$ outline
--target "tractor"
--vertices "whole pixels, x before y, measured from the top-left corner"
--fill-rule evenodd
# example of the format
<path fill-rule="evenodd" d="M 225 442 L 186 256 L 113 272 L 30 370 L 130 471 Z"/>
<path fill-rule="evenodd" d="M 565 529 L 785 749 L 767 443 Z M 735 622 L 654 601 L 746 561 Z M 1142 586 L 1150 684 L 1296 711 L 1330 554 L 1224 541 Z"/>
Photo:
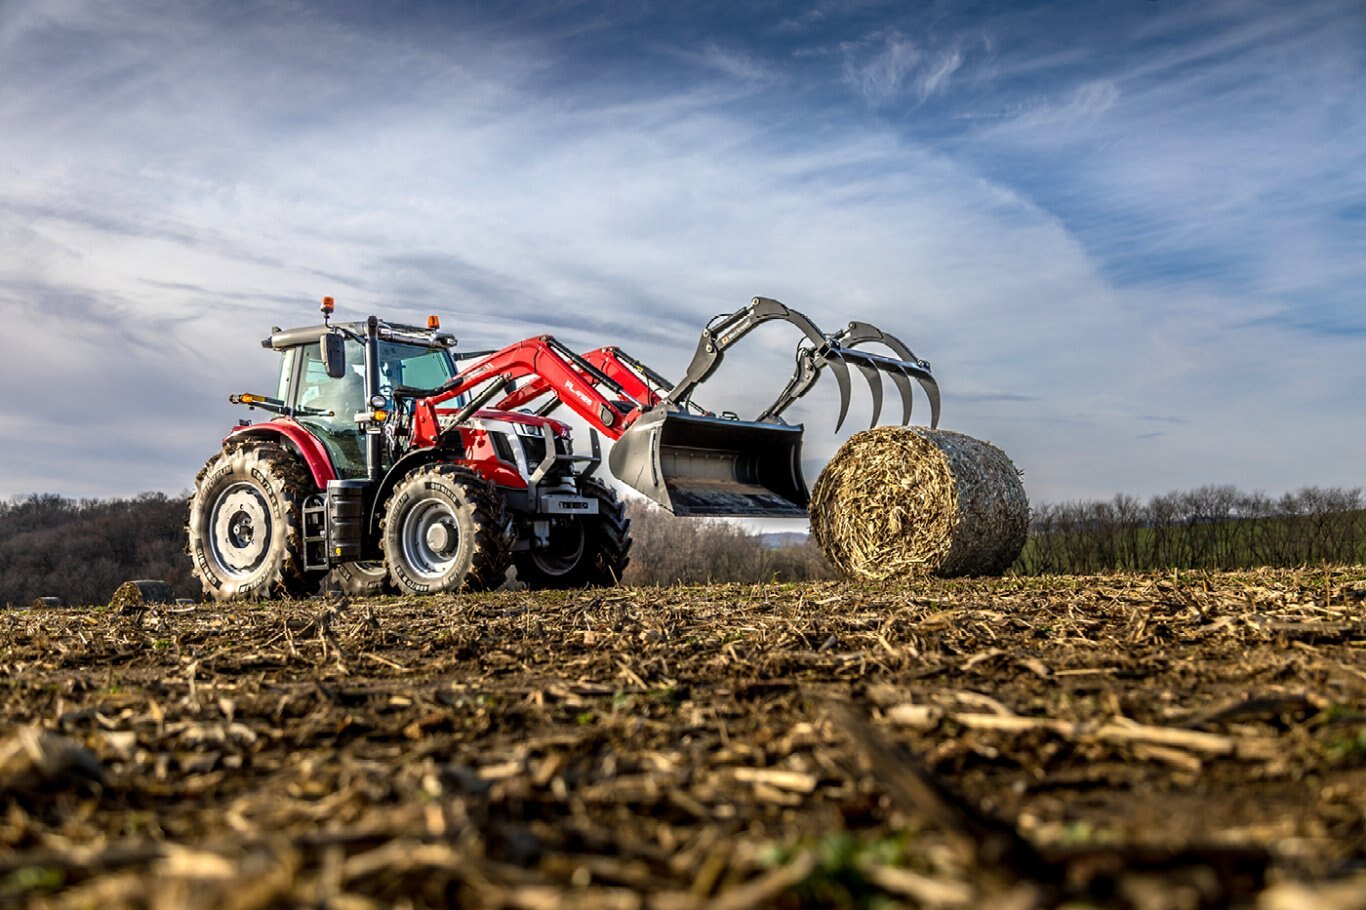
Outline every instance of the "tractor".
<path fill-rule="evenodd" d="M 274 415 L 264 422 L 239 421 L 197 476 L 189 507 L 187 552 L 207 597 L 219 601 L 313 594 L 330 577 L 337 589 L 354 594 L 424 594 L 498 587 L 512 567 L 529 588 L 604 586 L 618 583 L 630 559 L 629 521 L 613 488 L 595 475 L 604 460 L 600 433 L 613 441 L 607 462 L 616 479 L 679 516 L 804 517 L 809 494 L 799 465 L 803 427 L 785 423 L 780 415 L 829 368 L 841 389 L 840 424 L 848 411 L 850 364 L 869 378 L 876 424 L 881 410 L 881 375 L 889 375 L 903 393 L 903 423 L 911 417 L 910 379 L 918 381 L 930 399 L 932 425 L 938 421 L 939 394 L 929 366 L 900 341 L 863 322 L 826 336 L 805 316 L 765 297 L 713 320 L 704 330 L 683 381 L 673 383 L 615 346 L 578 354 L 549 335 L 532 337 L 496 351 L 457 352 L 457 341 L 433 315 L 424 327 L 381 321 L 333 322 L 334 300 L 324 297 L 322 324 L 285 330 L 275 327 L 261 345 L 281 355 L 275 394 L 232 394 L 229 401 Z M 707 410 L 692 400 L 693 391 L 716 371 L 727 349 L 759 324 L 783 319 L 803 330 L 794 374 L 776 401 L 753 421 Z M 551 415 L 563 405 L 588 423 L 588 454 L 575 454 L 571 426 Z M 883 344 L 892 355 L 875 354 L 857 346 Z"/>

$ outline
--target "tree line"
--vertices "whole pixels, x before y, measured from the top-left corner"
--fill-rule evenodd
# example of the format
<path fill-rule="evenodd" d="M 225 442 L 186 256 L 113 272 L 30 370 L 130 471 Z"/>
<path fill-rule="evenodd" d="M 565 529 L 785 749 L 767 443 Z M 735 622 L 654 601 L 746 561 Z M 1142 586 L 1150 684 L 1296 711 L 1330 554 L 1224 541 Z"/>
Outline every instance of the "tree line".
<path fill-rule="evenodd" d="M 1276 497 L 1216 485 L 1155 496 L 1145 502 L 1123 494 L 1110 499 L 1044 504 L 1033 508 L 1029 540 L 1012 571 L 1028 575 L 1188 569 L 1239 569 L 1267 566 L 1366 563 L 1366 506 L 1360 489 L 1307 487 Z M 131 499 L 77 500 L 41 493 L 0 503 L 0 605 L 27 606 L 40 597 L 58 597 L 63 603 L 104 604 L 123 581 L 146 578 L 166 581 L 178 597 L 197 598 L 201 595 L 185 554 L 186 498 L 147 492 Z M 628 584 L 656 585 L 813 580 L 836 576 L 813 541 L 774 548 L 759 534 L 731 521 L 680 519 L 647 502 L 633 498 L 626 503 L 632 523 L 632 557 L 623 581 Z"/>
<path fill-rule="evenodd" d="M 0 604 L 28 606 L 38 597 L 57 597 L 64 603 L 107 603 L 120 584 L 131 579 L 159 579 L 168 582 L 178 597 L 199 597 L 199 587 L 190 574 L 190 564 L 184 553 L 187 510 L 186 497 L 170 497 L 160 493 L 146 493 L 130 499 L 74 500 L 51 494 L 36 494 L 0 503 Z"/>
<path fill-rule="evenodd" d="M 177 597 L 199 599 L 201 592 L 184 551 L 187 499 L 147 492 L 134 498 L 76 500 L 50 494 L 37 494 L 0 502 L 0 605 L 29 606 L 40 597 L 56 597 L 64 604 L 106 604 L 123 581 L 157 578 L 168 583 Z M 834 577 L 814 543 L 771 549 L 760 536 L 732 523 L 678 518 L 640 499 L 627 501 L 633 536 L 632 560 L 623 580 L 628 584 L 659 585 L 739 581 L 794 580 Z"/>
<path fill-rule="evenodd" d="M 813 540 L 794 545 L 771 547 L 763 536 L 739 524 L 717 519 L 680 518 L 645 500 L 633 498 L 626 502 L 626 511 L 631 520 L 631 560 L 623 579 L 625 584 L 659 586 L 729 582 L 801 581 L 833 578 L 837 575 Z"/>
<path fill-rule="evenodd" d="M 1283 567 L 1330 563 L 1351 564 L 1366 562 L 1366 516 L 1361 489 L 1306 487 L 1277 497 L 1243 492 L 1230 485 L 1208 485 L 1192 490 L 1155 496 L 1145 502 L 1121 493 L 1111 499 L 1044 504 L 1032 510 L 1029 540 L 1013 570 L 1020 574 L 1084 574 L 1114 570 L 1145 571 L 1172 569 L 1244 569 L 1264 566 Z"/>

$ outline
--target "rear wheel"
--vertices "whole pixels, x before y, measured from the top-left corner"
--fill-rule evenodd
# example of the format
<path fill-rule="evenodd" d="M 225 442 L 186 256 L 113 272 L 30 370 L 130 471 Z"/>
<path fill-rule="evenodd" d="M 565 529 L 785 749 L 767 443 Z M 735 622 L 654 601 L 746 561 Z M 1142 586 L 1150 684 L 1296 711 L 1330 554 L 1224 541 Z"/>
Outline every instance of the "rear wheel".
<path fill-rule="evenodd" d="M 332 567 L 332 580 L 343 593 L 359 596 L 376 596 L 395 593 L 397 590 L 390 578 L 388 567 L 383 560 L 341 563 Z"/>
<path fill-rule="evenodd" d="M 629 535 L 630 521 L 625 516 L 623 507 L 611 489 L 595 479 L 585 478 L 580 481 L 580 494 L 598 500 L 598 515 L 552 519 L 549 546 L 518 552 L 514 556 L 518 579 L 532 588 L 576 588 L 590 586 L 613 586 L 619 583 L 628 563 L 631 540 Z"/>
<path fill-rule="evenodd" d="M 314 489 L 312 479 L 301 459 L 292 451 L 275 443 L 231 443 L 200 470 L 190 502 L 187 529 L 187 551 L 192 561 L 192 570 L 209 599 L 224 601 L 313 593 L 322 575 L 302 569 L 302 502 Z"/>
<path fill-rule="evenodd" d="M 448 462 L 417 467 L 396 485 L 386 505 L 380 540 L 391 580 L 402 593 L 417 594 L 490 589 L 502 584 L 509 567 L 514 530 L 503 499 L 492 484 L 467 468 Z"/>

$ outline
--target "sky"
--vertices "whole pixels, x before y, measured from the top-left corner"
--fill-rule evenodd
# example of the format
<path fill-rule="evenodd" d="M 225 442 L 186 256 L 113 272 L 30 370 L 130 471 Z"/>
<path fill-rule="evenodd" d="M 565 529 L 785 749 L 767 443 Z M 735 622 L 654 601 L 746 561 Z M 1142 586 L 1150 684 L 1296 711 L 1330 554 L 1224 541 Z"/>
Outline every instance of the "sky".
<path fill-rule="evenodd" d="M 435 312 L 467 349 L 486 349 L 547 332 L 580 349 L 616 343 L 667 375 L 681 376 L 704 323 L 758 295 L 778 298 L 832 332 L 852 319 L 876 323 L 932 363 L 943 392 L 943 427 L 995 442 L 1015 460 L 1034 502 L 1158 493 L 1218 482 L 1275 494 L 1306 485 L 1363 486 L 1366 472 L 1366 4 L 1359 0 L 1064 0 L 1048 3 L 845 0 L 726 2 L 208 2 L 0 0 L 0 384 L 0 498 L 43 492 L 79 497 L 185 492 L 228 428 L 248 413 L 227 403 L 230 392 L 272 392 L 276 355 L 259 347 L 272 326 L 316 324 L 321 296 L 336 297 L 339 317 L 421 322 Z M 767 325 L 739 344 L 697 398 L 713 409 L 758 414 L 786 383 L 798 333 Z M 872 415 L 866 390 L 858 388 L 844 429 L 835 433 L 838 394 L 828 378 L 786 416 L 804 424 L 807 479 Z"/>

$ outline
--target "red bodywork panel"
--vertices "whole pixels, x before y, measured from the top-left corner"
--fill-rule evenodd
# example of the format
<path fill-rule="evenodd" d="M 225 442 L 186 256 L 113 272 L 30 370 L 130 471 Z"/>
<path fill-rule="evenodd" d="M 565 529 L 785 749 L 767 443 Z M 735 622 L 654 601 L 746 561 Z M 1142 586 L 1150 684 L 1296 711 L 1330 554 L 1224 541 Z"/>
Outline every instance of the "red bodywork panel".
<path fill-rule="evenodd" d="M 491 482 L 500 487 L 516 489 L 527 489 L 528 485 L 517 469 L 516 465 L 500 460 L 487 431 L 462 425 L 459 429 L 466 454 L 465 459 L 456 461 L 472 469 Z"/>
<path fill-rule="evenodd" d="M 304 459 L 319 490 L 325 489 L 328 481 L 337 478 L 330 458 L 321 442 L 307 429 L 291 418 L 277 417 L 266 423 L 235 427 L 223 441 L 243 437 L 266 437 L 277 435 L 287 438 Z"/>

